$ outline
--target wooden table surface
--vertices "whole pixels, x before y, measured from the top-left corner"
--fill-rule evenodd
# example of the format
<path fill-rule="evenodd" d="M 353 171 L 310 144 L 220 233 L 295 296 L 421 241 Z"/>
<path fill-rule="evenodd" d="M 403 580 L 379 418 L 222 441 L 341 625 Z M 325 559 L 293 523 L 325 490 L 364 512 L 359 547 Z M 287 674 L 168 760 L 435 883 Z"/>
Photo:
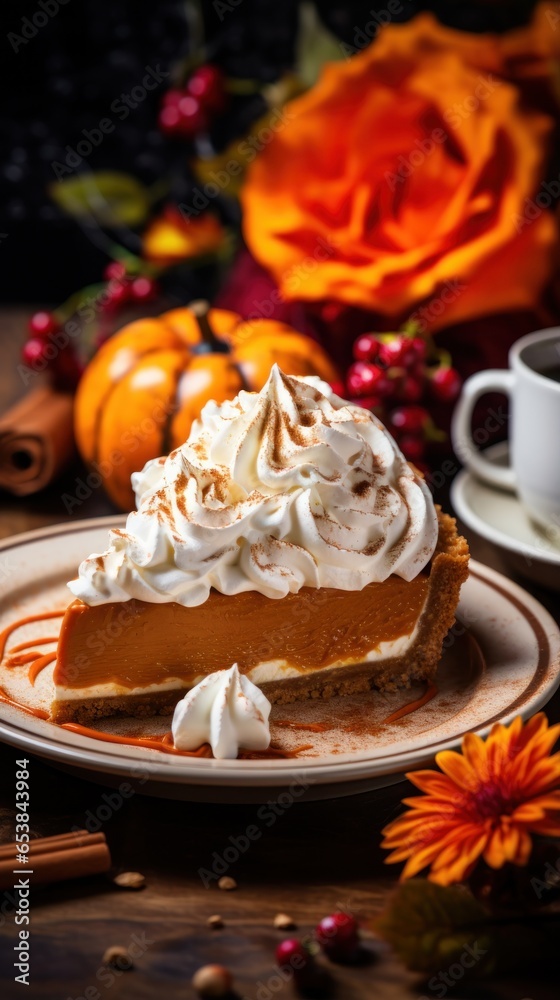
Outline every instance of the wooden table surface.
<path fill-rule="evenodd" d="M 136 870 L 146 875 L 146 887 L 138 893 L 119 889 L 105 876 L 33 890 L 31 942 L 31 986 L 26 988 L 13 982 L 13 946 L 16 930 L 9 894 L 0 894 L 0 996 L 6 999 L 22 995 L 43 1000 L 165 997 L 170 1000 L 194 997 L 189 980 L 199 965 L 216 961 L 232 969 L 239 997 L 261 1000 L 294 996 L 293 985 L 279 983 L 273 951 L 284 935 L 271 926 L 275 913 L 288 912 L 297 922 L 299 935 L 305 935 L 322 916 L 343 905 L 369 918 L 380 912 L 396 880 L 396 868 L 385 867 L 379 830 L 400 811 L 400 799 L 411 791 L 406 782 L 380 791 L 330 801 L 306 803 L 304 795 L 267 825 L 256 819 L 257 805 L 214 805 L 169 801 L 144 794 L 110 798 L 114 790 L 59 770 L 37 757 L 31 759 L 32 831 L 43 836 L 100 821 L 109 843 L 115 871 Z M 408 972 L 385 948 L 370 965 L 359 967 L 330 966 L 332 1000 L 393 1000 L 444 995 Z M 23 500 L 0 496 L 0 537 L 68 519 L 60 498 L 82 472 L 78 465 L 66 472 L 64 479 L 40 495 Z M 558 984 L 545 981 L 537 967 L 532 978 L 473 982 L 467 976 L 447 991 L 449 997 L 548 1000 L 558 997 Z M 23 391 L 15 371 L 26 311 L 16 309 L 0 313 L 0 406 L 2 410 Z M 204 885 L 198 869 L 211 867 L 215 851 L 221 856 L 231 840 L 256 822 L 263 834 L 227 870 L 239 883 L 236 891 L 227 893 Z M 13 839 L 15 750 L 0 746 L 0 843 Z M 133 971 L 110 974 L 101 962 L 108 945 L 132 946 L 138 956 Z M 511 575 L 492 547 L 470 536 L 473 556 Z M 111 507 L 99 489 L 79 510 L 81 518 L 112 512 Z M 559 619 L 558 597 L 519 580 Z M 205 921 L 214 912 L 223 915 L 224 929 L 210 931 Z M 547 709 L 551 719 L 560 719 L 560 698 L 556 697 Z"/>

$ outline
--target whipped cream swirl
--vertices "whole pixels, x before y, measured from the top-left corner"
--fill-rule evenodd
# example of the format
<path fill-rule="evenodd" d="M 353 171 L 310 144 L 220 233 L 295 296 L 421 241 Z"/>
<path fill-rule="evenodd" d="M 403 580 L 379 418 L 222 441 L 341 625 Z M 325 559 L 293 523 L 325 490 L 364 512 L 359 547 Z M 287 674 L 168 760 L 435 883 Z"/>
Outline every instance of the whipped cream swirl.
<path fill-rule="evenodd" d="M 139 509 L 128 516 L 125 530 L 111 530 L 109 550 L 89 557 L 79 567 L 79 577 L 68 585 L 73 594 L 91 605 L 134 598 L 153 603 L 174 602 L 191 607 L 205 602 L 212 587 L 228 596 L 253 589 L 270 598 L 280 598 L 305 586 L 357 590 L 396 574 L 409 582 L 422 570 L 434 552 L 438 532 L 437 515 L 427 484 L 412 470 L 384 426 L 371 412 L 340 399 L 320 379 L 288 377 L 275 366 L 260 393 L 242 392 L 232 401 L 206 403 L 185 444 L 166 457 L 153 460 L 132 477 Z"/>
<path fill-rule="evenodd" d="M 239 673 L 238 665 L 234 664 L 231 668 L 214 672 L 206 677 L 186 694 L 176 706 L 172 722 L 173 745 L 179 750 L 195 750 L 205 743 L 209 743 L 216 759 L 236 759 L 240 747 L 247 750 L 264 750 L 270 745 L 270 730 L 268 721 L 272 705 L 259 688 L 245 676 Z"/>

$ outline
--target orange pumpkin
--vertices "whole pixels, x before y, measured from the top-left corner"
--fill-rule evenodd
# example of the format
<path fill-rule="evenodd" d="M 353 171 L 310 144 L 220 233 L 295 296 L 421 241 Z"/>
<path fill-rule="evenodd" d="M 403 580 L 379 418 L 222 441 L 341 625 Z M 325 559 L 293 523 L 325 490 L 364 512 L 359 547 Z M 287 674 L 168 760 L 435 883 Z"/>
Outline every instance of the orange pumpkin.
<path fill-rule="evenodd" d="M 288 375 L 317 375 L 329 382 L 337 379 L 337 372 L 323 349 L 310 338 L 277 321 L 265 319 L 245 321 L 231 311 L 207 308 L 206 303 L 194 303 L 189 306 L 172 310 L 159 317 L 141 319 L 127 325 L 100 349 L 87 368 L 77 390 L 75 409 L 75 433 L 81 456 L 103 477 L 105 489 L 113 501 L 125 511 L 134 507 L 134 497 L 130 482 L 131 473 L 141 469 L 148 460 L 168 453 L 186 440 L 192 423 L 208 400 L 223 401 L 234 397 L 241 389 L 261 390 L 275 361 Z"/>

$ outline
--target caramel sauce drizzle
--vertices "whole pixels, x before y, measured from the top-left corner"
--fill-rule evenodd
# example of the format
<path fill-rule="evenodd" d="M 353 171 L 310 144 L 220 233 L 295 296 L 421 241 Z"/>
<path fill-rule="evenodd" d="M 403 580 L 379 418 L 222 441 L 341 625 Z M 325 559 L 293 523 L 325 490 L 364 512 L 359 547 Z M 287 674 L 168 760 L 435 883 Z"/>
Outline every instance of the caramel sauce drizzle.
<path fill-rule="evenodd" d="M 21 618 L 17 620 L 6 628 L 0 634 L 0 662 L 4 655 L 7 642 L 12 633 L 25 625 L 58 617 L 63 617 L 65 613 L 66 609 L 59 611 L 46 612 Z M 36 644 L 39 640 L 34 640 L 32 644 Z"/>
<path fill-rule="evenodd" d="M 34 661 L 30 667 L 28 673 L 29 682 L 34 686 L 36 678 L 44 668 L 55 660 L 57 656 L 57 651 L 52 652 L 44 655 L 39 655 Z"/>
<path fill-rule="evenodd" d="M 16 645 L 10 650 L 5 666 L 11 668 L 31 663 L 28 674 L 29 682 L 34 686 L 37 677 L 42 670 L 56 659 L 56 652 L 45 654 L 36 649 L 30 648 L 45 643 L 58 642 L 58 637 L 39 638 Z M 13 632 L 27 624 L 64 616 L 65 610 L 60 611 L 46 612 L 18 619 L 0 633 L 0 660 L 3 658 L 8 640 Z M 29 649 L 29 652 L 22 652 Z"/>
<path fill-rule="evenodd" d="M 423 696 L 403 706 L 384 719 L 381 724 L 389 724 L 395 722 L 404 717 L 413 713 L 421 708 L 434 698 L 437 694 L 438 690 L 435 684 L 431 683 L 427 689 Z"/>
<path fill-rule="evenodd" d="M 14 668 L 34 661 L 43 655 L 37 650 L 34 651 L 21 654 L 22 655 L 9 656 L 4 665 L 8 668 Z"/>
<path fill-rule="evenodd" d="M 60 728 L 85 736 L 105 742 L 122 745 L 145 747 L 169 754 L 191 757 L 212 757 L 211 747 L 205 743 L 197 750 L 192 752 L 179 750 L 169 743 L 168 738 L 172 734 L 166 734 L 161 737 L 132 737 L 110 734 L 92 729 L 77 723 L 61 723 Z"/>
<path fill-rule="evenodd" d="M 34 708 L 25 705 L 9 697 L 2 687 L 0 689 L 0 701 L 19 709 L 30 715 L 40 719 L 47 720 L 49 719 L 49 713 L 46 711 L 38 708 Z"/>
<path fill-rule="evenodd" d="M 33 647 L 37 645 L 40 645 L 52 643 L 57 643 L 59 636 L 53 637 L 43 637 L 28 641 L 22 643 L 13 647 L 8 652 L 8 654 L 11 658 L 11 655 Z"/>

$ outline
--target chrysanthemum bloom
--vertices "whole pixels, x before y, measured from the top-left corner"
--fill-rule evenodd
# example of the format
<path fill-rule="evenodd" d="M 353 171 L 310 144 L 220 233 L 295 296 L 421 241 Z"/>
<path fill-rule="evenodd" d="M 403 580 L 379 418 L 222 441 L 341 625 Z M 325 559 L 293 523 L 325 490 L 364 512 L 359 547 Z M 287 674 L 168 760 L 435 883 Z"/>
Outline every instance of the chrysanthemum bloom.
<path fill-rule="evenodd" d="M 549 754 L 560 734 L 560 725 L 549 726 L 545 714 L 539 713 L 524 724 L 519 716 L 508 727 L 496 723 L 485 741 L 475 734 L 468 734 L 463 738 L 462 752 L 444 751 L 435 756 L 442 773 L 429 770 L 408 773 L 407 778 L 426 794 L 402 800 L 411 809 L 384 829 L 383 847 L 392 849 L 386 863 L 407 861 L 401 877 L 406 880 L 429 866 L 428 879 L 443 885 L 461 881 L 469 875 L 481 857 L 491 868 L 498 869 L 508 862 L 521 866 L 527 863 L 532 847 L 531 834 L 560 836 L 560 753 Z"/>

